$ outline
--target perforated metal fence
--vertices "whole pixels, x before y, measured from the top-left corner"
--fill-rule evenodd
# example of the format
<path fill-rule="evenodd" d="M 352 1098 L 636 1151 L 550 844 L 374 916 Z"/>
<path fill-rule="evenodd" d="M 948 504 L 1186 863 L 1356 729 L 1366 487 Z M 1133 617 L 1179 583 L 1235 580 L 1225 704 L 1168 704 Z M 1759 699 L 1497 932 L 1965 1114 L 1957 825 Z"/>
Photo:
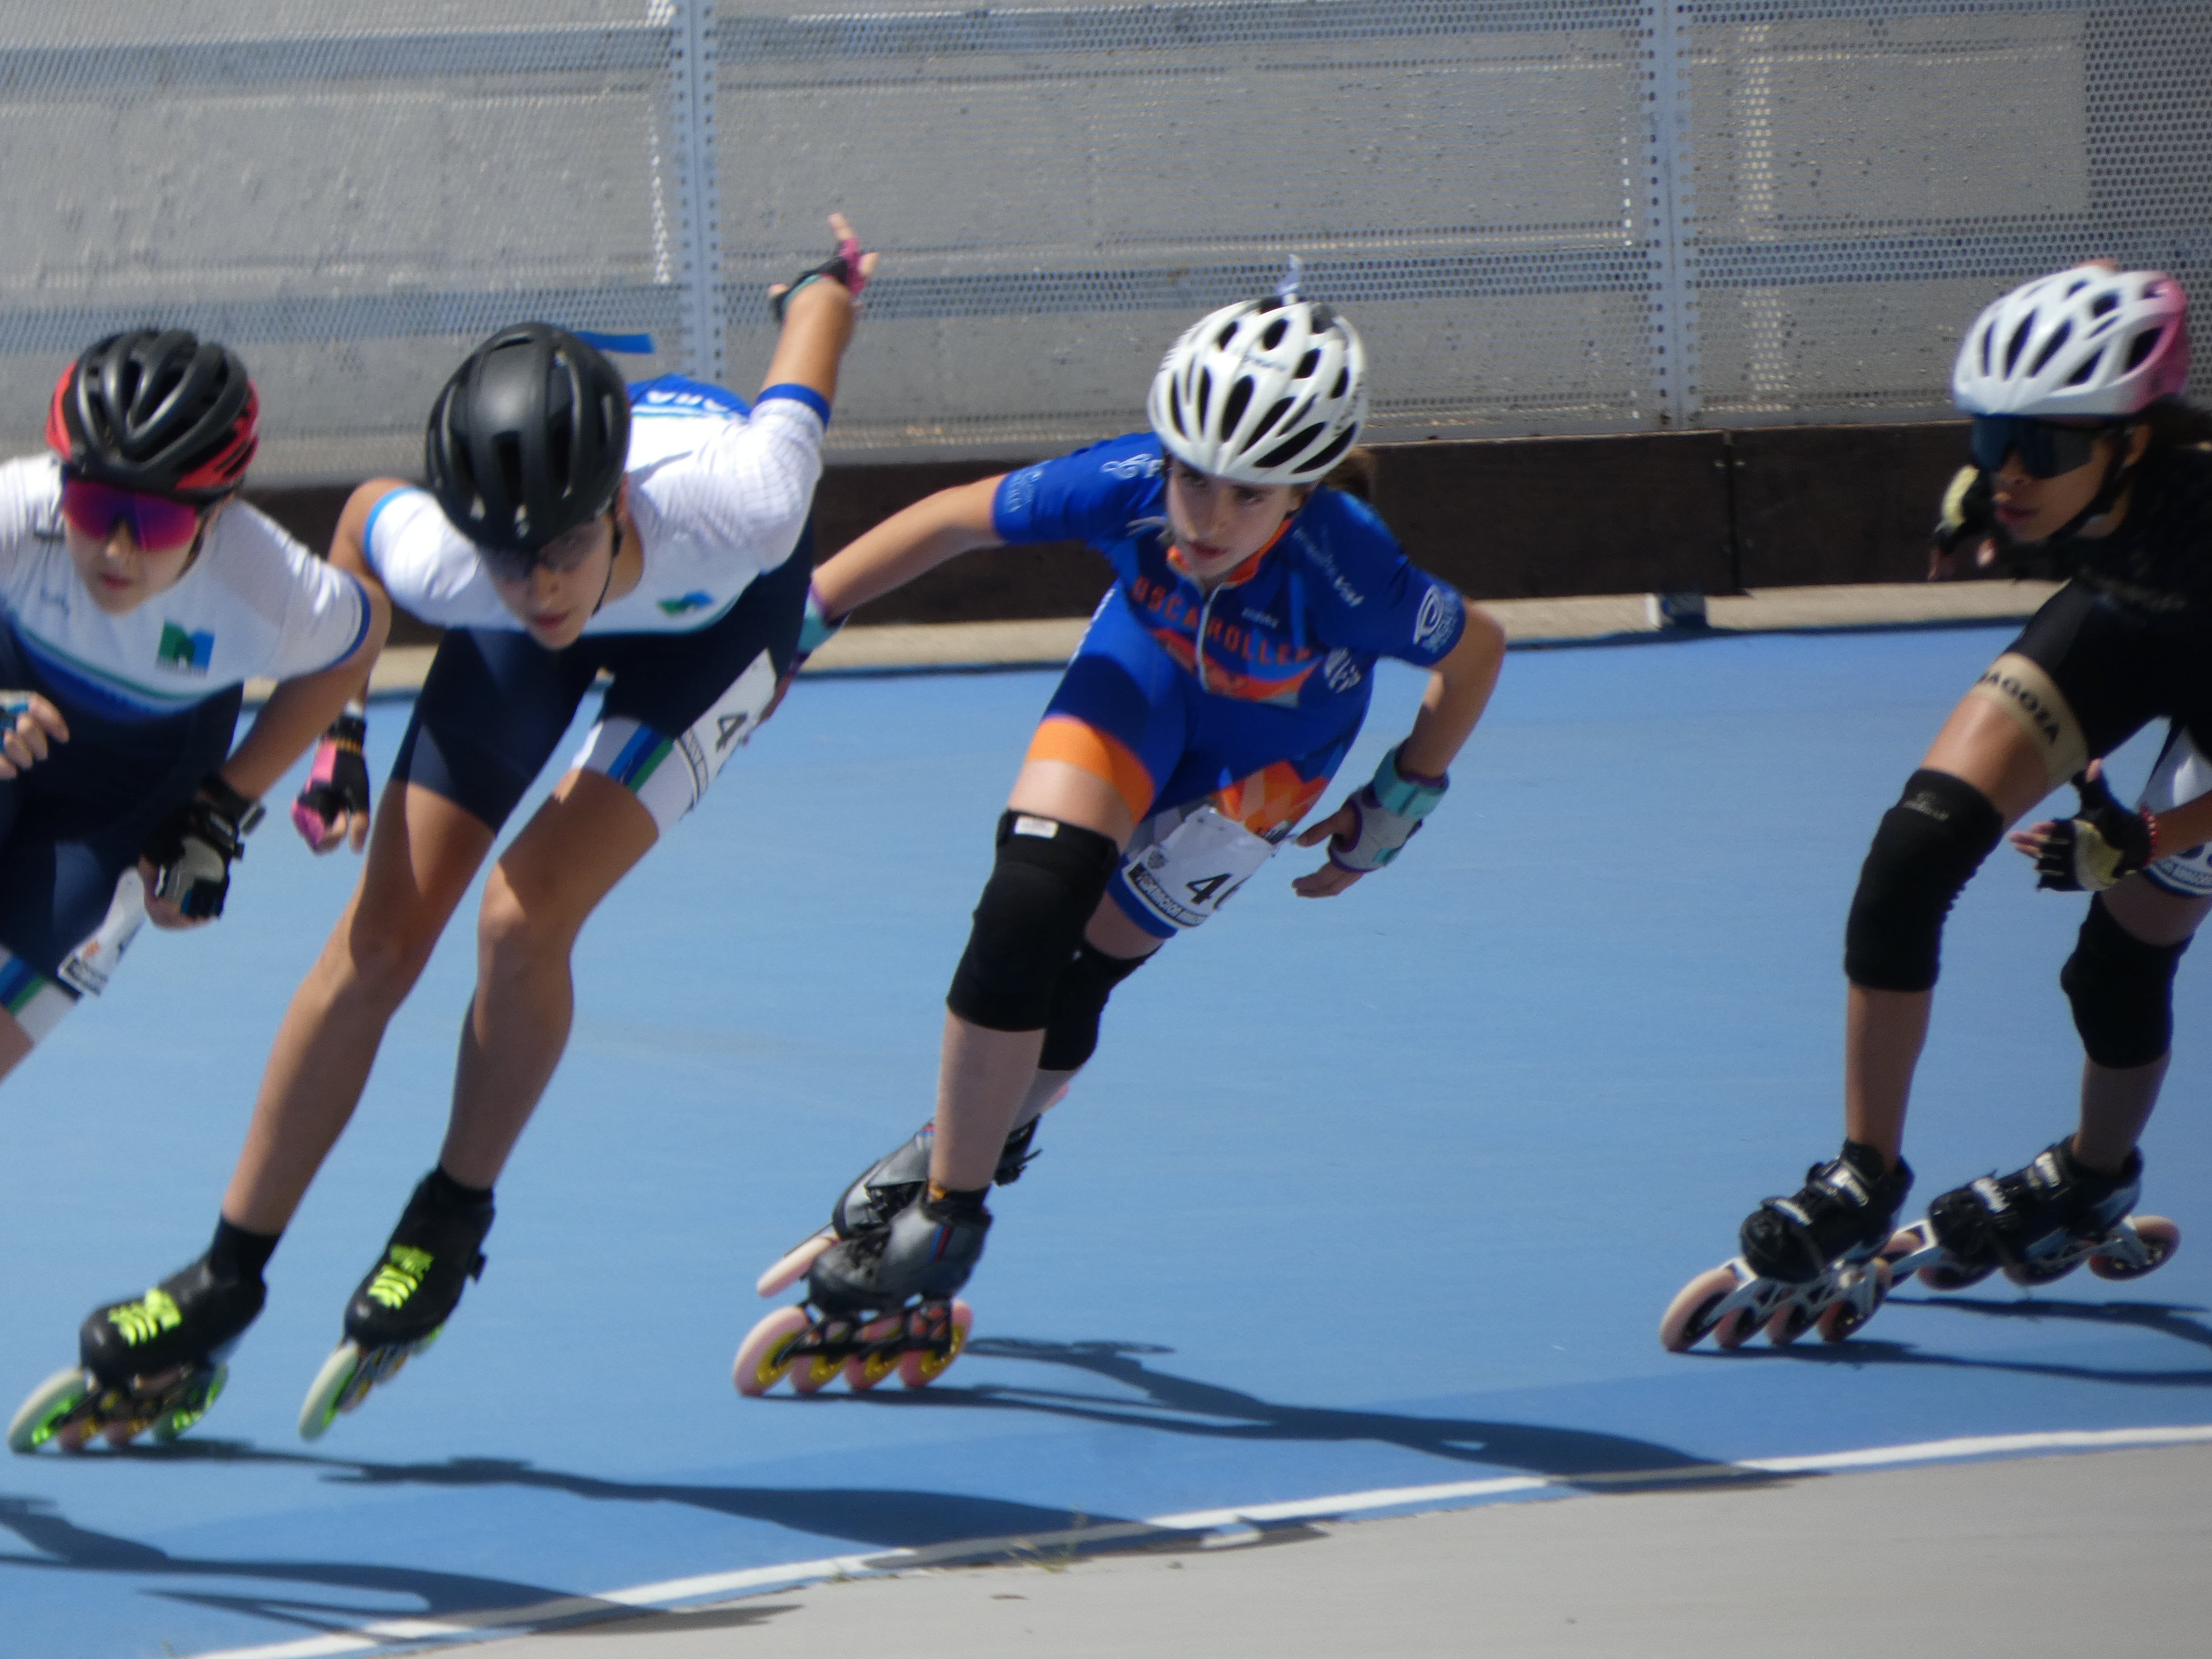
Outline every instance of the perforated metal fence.
<path fill-rule="evenodd" d="M 40 0 L 0 9 L 0 441 L 31 444 L 52 380 L 76 346 L 115 327 L 173 319 L 230 339 L 254 367 L 270 413 L 264 480 L 412 470 L 422 410 L 458 355 L 496 325 L 529 315 L 653 343 L 624 367 L 756 382 L 770 345 L 763 286 L 820 255 L 826 211 L 843 208 L 886 258 L 841 398 L 835 442 L 854 457 L 1041 450 L 1132 426 L 1158 350 L 1199 310 L 1270 288 L 1291 252 L 1305 258 L 1307 292 L 1344 305 L 1370 342 L 1378 437 L 1576 432 L 1939 415 L 1955 334 L 1978 303 L 2013 281 L 2095 253 L 2195 276 L 2212 242 L 2212 2 L 2187 0 L 1245 0 L 963 9 L 936 0 L 863 0 L 866 11 L 795 14 L 787 0 Z"/>

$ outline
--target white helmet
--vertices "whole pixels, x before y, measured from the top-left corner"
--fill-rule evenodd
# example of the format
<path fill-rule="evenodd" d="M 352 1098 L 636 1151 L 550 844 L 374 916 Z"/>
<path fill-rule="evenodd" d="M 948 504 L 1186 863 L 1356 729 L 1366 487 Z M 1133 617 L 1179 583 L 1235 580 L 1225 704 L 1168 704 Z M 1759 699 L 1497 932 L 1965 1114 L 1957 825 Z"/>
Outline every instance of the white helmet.
<path fill-rule="evenodd" d="M 1297 299 L 1293 293 L 1218 309 L 1188 329 L 1163 358 L 1147 399 L 1150 422 L 1167 449 L 1190 467 L 1211 476 L 1250 485 L 1317 483 L 1355 441 L 1367 411 L 1364 347 L 1352 325 L 1325 305 Z"/>
<path fill-rule="evenodd" d="M 1966 332 L 1954 365 L 1952 388 L 1954 404 L 1969 414 L 2030 416 L 2128 416 L 2184 390 L 2190 362 L 2185 296 L 2179 283 L 2162 271 L 2117 271 L 2099 264 L 2085 264 L 2028 283 L 1986 307 Z"/>

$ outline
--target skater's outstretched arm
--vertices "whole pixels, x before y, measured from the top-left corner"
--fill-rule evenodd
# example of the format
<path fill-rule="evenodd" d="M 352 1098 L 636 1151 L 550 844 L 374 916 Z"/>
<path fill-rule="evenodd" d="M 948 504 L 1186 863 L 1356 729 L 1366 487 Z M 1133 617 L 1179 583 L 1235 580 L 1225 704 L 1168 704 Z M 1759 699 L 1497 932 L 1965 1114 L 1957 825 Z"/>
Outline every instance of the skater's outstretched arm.
<path fill-rule="evenodd" d="M 1442 779 L 1480 719 L 1494 689 L 1503 660 L 1505 641 L 1503 628 L 1479 607 L 1468 606 L 1462 638 L 1433 669 L 1412 731 L 1388 763 L 1401 778 L 1441 791 Z M 1372 784 L 1350 796 L 1337 811 L 1298 836 L 1297 845 L 1307 848 L 1330 842 L 1333 854 L 1355 849 L 1375 812 Z M 1303 896 L 1317 897 L 1338 895 L 1358 880 L 1367 869 L 1332 858 L 1327 864 L 1292 882 L 1293 890 Z M 1408 828 L 1389 852 L 1413 833 Z"/>
<path fill-rule="evenodd" d="M 813 580 L 814 599 L 826 618 L 841 619 L 862 605 L 893 591 L 964 552 L 1001 544 L 994 520 L 994 502 L 1005 475 L 998 475 L 936 493 L 890 517 L 860 537 L 817 568 Z"/>

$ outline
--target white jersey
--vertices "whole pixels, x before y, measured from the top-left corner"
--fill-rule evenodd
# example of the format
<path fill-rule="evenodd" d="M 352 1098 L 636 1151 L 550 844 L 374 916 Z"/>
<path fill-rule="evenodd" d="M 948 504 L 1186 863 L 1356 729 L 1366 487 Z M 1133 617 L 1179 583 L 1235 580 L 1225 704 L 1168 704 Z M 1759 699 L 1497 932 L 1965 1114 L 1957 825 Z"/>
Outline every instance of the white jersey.
<path fill-rule="evenodd" d="M 331 668 L 358 648 L 368 629 L 371 609 L 359 581 L 317 558 L 264 514 L 234 501 L 210 526 L 200 552 L 176 584 L 122 615 L 102 611 L 82 585 L 69 556 L 59 509 L 60 463 L 50 455 L 0 464 L 0 600 L 22 651 L 54 689 L 97 715 L 137 722 L 175 714 L 255 677 L 293 678 Z"/>
<path fill-rule="evenodd" d="M 681 633 L 701 629 L 724 615 L 758 574 L 784 563 L 802 536 L 817 480 L 826 411 L 817 396 L 802 387 L 771 386 L 751 413 L 718 389 L 670 378 L 632 387 L 632 430 L 626 468 L 630 510 L 641 544 L 642 573 L 637 587 L 600 608 L 584 626 L 586 635 Z M 523 624 L 502 603 L 471 543 L 449 522 L 429 492 L 411 487 L 386 495 L 371 511 L 363 538 L 367 557 L 396 605 L 437 627 L 520 629 Z"/>

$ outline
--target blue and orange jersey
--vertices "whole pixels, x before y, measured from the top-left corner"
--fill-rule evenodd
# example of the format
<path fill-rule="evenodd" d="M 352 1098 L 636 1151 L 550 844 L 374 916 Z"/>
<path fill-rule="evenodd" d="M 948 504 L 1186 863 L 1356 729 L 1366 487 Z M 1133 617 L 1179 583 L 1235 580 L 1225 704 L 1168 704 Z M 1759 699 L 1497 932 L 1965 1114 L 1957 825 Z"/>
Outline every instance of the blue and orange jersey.
<path fill-rule="evenodd" d="M 1115 594 L 1175 660 L 1212 694 L 1299 710 L 1350 709 L 1364 705 L 1375 659 L 1383 655 L 1431 667 L 1450 650 L 1462 634 L 1465 605 L 1455 588 L 1411 564 L 1379 518 L 1364 502 L 1331 489 L 1317 489 L 1272 544 L 1208 591 L 1186 574 L 1173 546 L 1167 514 L 1165 465 L 1158 437 L 1146 432 L 1115 439 L 1007 475 L 994 498 L 994 522 L 1000 538 L 1012 544 L 1079 539 L 1105 555 L 1117 573 Z"/>

